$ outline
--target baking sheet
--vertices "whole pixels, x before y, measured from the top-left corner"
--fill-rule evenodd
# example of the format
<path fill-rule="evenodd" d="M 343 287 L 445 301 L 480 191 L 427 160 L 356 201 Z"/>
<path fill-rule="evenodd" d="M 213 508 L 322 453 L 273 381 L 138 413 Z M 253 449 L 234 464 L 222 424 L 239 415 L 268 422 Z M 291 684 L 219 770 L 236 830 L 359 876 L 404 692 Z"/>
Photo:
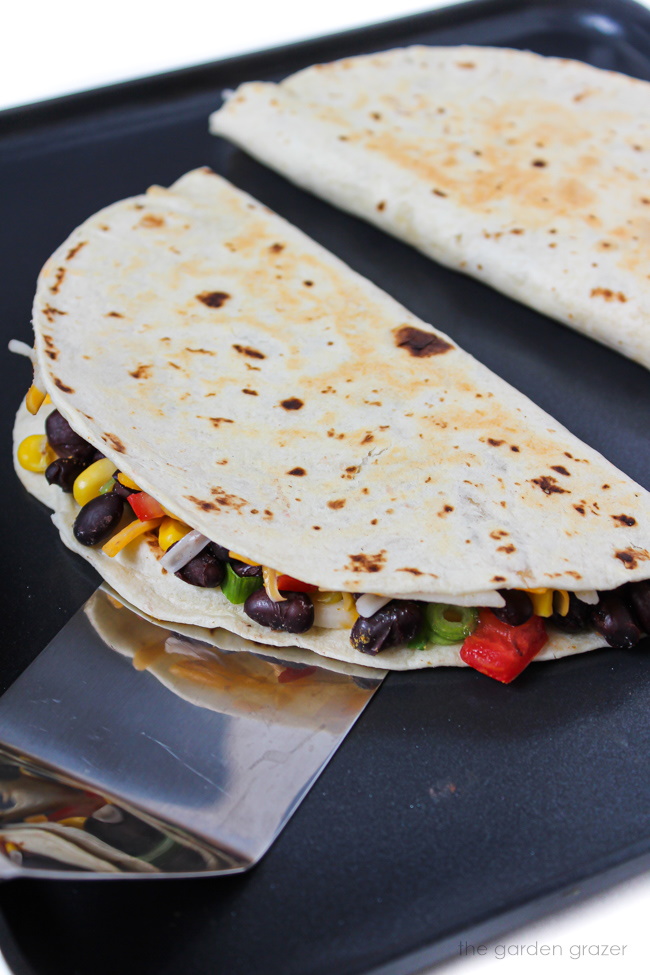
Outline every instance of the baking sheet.
<path fill-rule="evenodd" d="M 642 866 L 650 852 L 648 756 L 650 679 L 647 642 L 631 652 L 606 650 L 562 662 L 533 666 L 509 688 L 463 670 L 392 675 L 263 862 L 247 877 L 141 886 L 19 881 L 0 890 L 0 905 L 9 929 L 4 943 L 14 970 L 43 972 L 236 973 L 407 972 L 456 951 L 458 941 L 480 928 L 482 939 L 558 905 L 567 891 L 592 888 Z M 34 283 L 41 263 L 72 228 L 97 208 L 156 182 L 168 185 L 184 171 L 206 163 L 288 218 L 421 316 L 439 327 L 649 489 L 650 478 L 648 375 L 642 368 L 467 278 L 437 266 L 416 252 L 298 190 L 207 132 L 207 114 L 218 105 L 220 90 L 250 78 L 277 79 L 312 62 L 414 42 L 510 45 L 583 60 L 650 79 L 650 15 L 629 2 L 493 2 L 489 0 L 334 37 L 0 114 L 0 251 L 3 261 L 3 336 L 30 340 L 29 319 Z M 16 482 L 7 449 L 2 455 L 3 527 L 7 560 L 3 588 L 4 634 L 0 684 L 7 687 L 90 594 L 98 580 L 90 568 L 61 547 L 44 511 Z M 13 413 L 30 380 L 29 365 L 3 357 L 3 442 L 8 445 Z"/>

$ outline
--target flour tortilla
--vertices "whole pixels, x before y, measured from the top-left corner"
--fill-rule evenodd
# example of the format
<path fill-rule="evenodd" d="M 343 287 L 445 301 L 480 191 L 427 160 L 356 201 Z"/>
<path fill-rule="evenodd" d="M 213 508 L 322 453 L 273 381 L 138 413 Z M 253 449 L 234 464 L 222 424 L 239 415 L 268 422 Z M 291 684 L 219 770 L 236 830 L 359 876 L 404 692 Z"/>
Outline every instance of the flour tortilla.
<path fill-rule="evenodd" d="M 187 174 L 168 191 L 155 186 L 148 194 L 107 207 L 78 228 L 44 266 L 33 307 L 38 368 L 51 399 L 76 430 L 176 515 L 229 549 L 323 588 L 453 601 L 473 595 L 479 606 L 505 587 L 605 589 L 650 576 L 649 494 L 478 362 L 277 216 L 208 170 Z M 116 591 L 154 619 L 223 629 L 266 644 L 307 648 L 332 658 L 362 664 L 376 661 L 350 647 L 348 630 L 313 629 L 305 634 L 285 634 L 257 625 L 218 591 L 192 587 L 160 569 L 158 546 L 152 538 L 126 548 L 115 559 L 76 543 L 71 529 L 77 509 L 70 497 L 17 467 L 23 482 L 51 506 L 64 542 L 89 560 Z M 458 647 L 435 647 L 429 651 L 387 650 L 376 660 L 383 668 L 398 669 L 458 663 Z M 591 634 L 576 638 L 554 635 L 544 653 L 577 652 L 603 643 Z M 45 419 L 20 410 L 16 431 L 17 442 Z"/>
<path fill-rule="evenodd" d="M 211 131 L 229 139 L 304 188 L 390 232 L 441 263 L 465 272 L 650 368 L 650 83 L 576 62 L 507 49 L 416 46 L 310 67 L 276 84 L 254 82 L 242 85 L 211 118 Z"/>
<path fill-rule="evenodd" d="M 25 437 L 43 432 L 43 415 L 31 416 L 22 404 L 17 415 L 13 434 L 15 471 L 27 490 L 53 511 L 52 519 L 67 547 L 87 560 L 106 580 L 109 591 L 146 622 L 169 627 L 181 635 L 230 652 L 269 653 L 276 647 L 284 660 L 313 667 L 323 656 L 329 658 L 326 666 L 342 673 L 379 678 L 385 673 L 373 664 L 389 670 L 407 670 L 444 666 L 467 666 L 460 658 L 460 645 L 439 645 L 420 652 L 401 647 L 389 649 L 374 657 L 355 650 L 350 643 L 348 630 L 313 629 L 307 634 L 279 633 L 258 625 L 244 614 L 241 607 L 229 603 L 219 590 L 194 589 L 174 576 L 161 576 L 157 561 L 162 553 L 151 543 L 141 542 L 124 549 L 114 559 L 108 559 L 99 549 L 82 546 L 75 539 L 72 529 L 78 509 L 70 495 L 47 483 L 43 475 L 24 470 L 15 459 L 18 445 Z M 550 660 L 595 649 L 603 645 L 602 637 L 592 631 L 571 635 L 549 628 L 550 639 L 535 661 Z M 89 617 L 112 646 L 120 652 L 126 653 L 124 634 L 117 631 L 114 621 L 109 624 L 105 610 L 100 613 L 94 608 Z M 209 706 L 202 697 L 167 675 L 169 661 L 158 661 L 155 672 L 159 679 L 165 678 L 169 687 L 197 704 Z"/>

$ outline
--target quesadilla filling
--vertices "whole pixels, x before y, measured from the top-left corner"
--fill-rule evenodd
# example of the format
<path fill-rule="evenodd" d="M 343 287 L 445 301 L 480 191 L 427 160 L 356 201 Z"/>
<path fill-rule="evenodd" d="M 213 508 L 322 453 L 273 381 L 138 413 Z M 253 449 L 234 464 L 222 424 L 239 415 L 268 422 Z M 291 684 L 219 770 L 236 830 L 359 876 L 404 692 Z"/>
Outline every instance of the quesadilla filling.
<path fill-rule="evenodd" d="M 256 563 L 216 543 L 183 522 L 118 469 L 112 461 L 78 435 L 56 409 L 45 420 L 45 434 L 28 436 L 18 447 L 18 463 L 26 470 L 43 473 L 48 482 L 73 495 L 79 507 L 73 530 L 76 540 L 86 546 L 100 546 L 108 558 L 147 535 L 158 540 L 161 567 L 189 585 L 220 589 L 225 597 L 258 624 L 276 631 L 303 633 L 315 628 L 349 629 L 352 647 L 372 656 L 392 647 L 407 647 L 416 652 L 440 644 L 458 645 L 462 661 L 481 672 L 505 683 L 514 679 L 541 650 L 548 640 L 547 625 L 571 634 L 594 628 L 611 647 L 626 649 L 635 646 L 645 633 L 650 633 L 650 580 L 627 584 L 615 590 L 571 592 L 548 589 L 501 589 L 501 607 L 463 606 L 394 598 L 368 593 L 330 592 Z M 33 385 L 25 399 L 28 411 L 35 415 L 49 399 Z"/>

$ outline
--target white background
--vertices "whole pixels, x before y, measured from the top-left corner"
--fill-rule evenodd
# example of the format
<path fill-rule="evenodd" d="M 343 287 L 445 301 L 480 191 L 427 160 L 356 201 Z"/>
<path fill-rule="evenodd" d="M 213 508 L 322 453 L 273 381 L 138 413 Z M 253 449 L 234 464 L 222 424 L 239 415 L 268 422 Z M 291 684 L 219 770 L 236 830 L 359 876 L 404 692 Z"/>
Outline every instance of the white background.
<path fill-rule="evenodd" d="M 182 0 L 173 5 L 160 0 L 112 0 L 108 3 L 87 0 L 37 0 L 31 3 L 15 0 L 3 10 L 0 67 L 0 109 L 104 84 L 207 61 L 445 5 L 438 0 L 418 4 L 417 0 L 303 0 L 227 0 Z M 489 944 L 481 956 L 452 960 L 436 970 L 437 975 L 488 975 L 506 970 L 524 975 L 543 973 L 628 973 L 649 971 L 647 930 L 650 923 L 650 876 L 644 875 Z M 600 944 L 628 945 L 623 956 L 573 958 L 576 945 L 592 946 Z M 554 956 L 529 954 L 535 944 L 560 945 Z"/>

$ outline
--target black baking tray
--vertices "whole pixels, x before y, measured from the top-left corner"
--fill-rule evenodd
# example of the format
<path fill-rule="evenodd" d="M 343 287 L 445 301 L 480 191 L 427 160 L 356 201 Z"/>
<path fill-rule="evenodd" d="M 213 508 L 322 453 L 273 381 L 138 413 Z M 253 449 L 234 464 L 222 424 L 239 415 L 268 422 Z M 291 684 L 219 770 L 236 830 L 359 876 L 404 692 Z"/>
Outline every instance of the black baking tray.
<path fill-rule="evenodd" d="M 606 650 L 530 668 L 510 687 L 461 668 L 391 675 L 259 867 L 244 876 L 142 884 L 17 880 L 0 888 L 0 942 L 15 972 L 184 975 L 203 973 L 303 975 L 410 972 L 457 953 L 460 940 L 477 943 L 650 865 L 650 793 L 647 761 L 650 726 L 650 670 L 647 641 L 631 652 Z M 35 279 L 43 261 L 75 225 L 99 208 L 157 182 L 166 185 L 191 168 L 208 164 L 292 221 L 426 320 L 439 327 L 646 487 L 650 488 L 648 373 L 639 366 L 474 281 L 439 266 L 381 232 L 318 201 L 208 133 L 207 116 L 220 102 L 220 92 L 246 79 L 278 79 L 310 63 L 412 43 L 500 45 L 574 58 L 650 80 L 650 13 L 628 0 L 563 0 L 559 3 L 488 0 L 0 113 L 0 236 L 3 335 L 31 341 L 30 310 Z M 3 354 L 1 396 L 4 571 L 1 688 L 6 688 L 65 623 L 99 582 L 92 569 L 61 546 L 43 508 L 23 492 L 10 467 L 9 440 L 13 414 L 30 381 L 29 365 Z"/>

